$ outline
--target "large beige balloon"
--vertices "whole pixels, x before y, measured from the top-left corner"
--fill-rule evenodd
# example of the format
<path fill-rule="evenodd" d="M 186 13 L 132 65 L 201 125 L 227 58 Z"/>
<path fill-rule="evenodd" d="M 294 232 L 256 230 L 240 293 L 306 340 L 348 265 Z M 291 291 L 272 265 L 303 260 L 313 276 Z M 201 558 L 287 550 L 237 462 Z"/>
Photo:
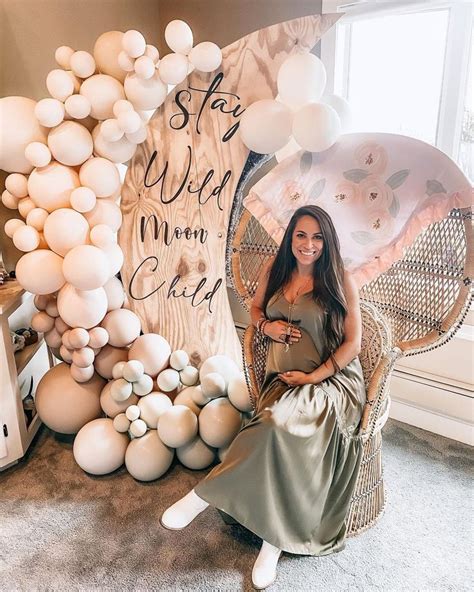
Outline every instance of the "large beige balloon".
<path fill-rule="evenodd" d="M 103 287 L 106 292 L 108 304 L 107 308 L 108 312 L 112 310 L 120 309 L 124 303 L 125 297 L 125 293 L 122 284 L 118 278 L 112 277 Z"/>
<path fill-rule="evenodd" d="M 124 462 L 127 447 L 129 444 L 129 439 L 127 435 L 117 432 L 114 427 L 112 419 L 104 418 L 100 418 L 86 424 L 79 432 L 74 440 L 73 451 L 74 457 L 78 465 L 85 471 L 94 475 L 104 475 L 112 472 L 119 468 Z"/>
<path fill-rule="evenodd" d="M 101 412 L 100 401 L 100 394 L 105 384 L 104 380 L 96 374 L 87 382 L 80 384 L 75 381 L 71 375 L 69 365 L 61 363 L 48 370 L 39 383 L 36 390 L 35 401 L 38 413 L 42 421 L 52 430 L 66 434 L 75 434 L 88 422 L 100 416 Z"/>
<path fill-rule="evenodd" d="M 60 208 L 68 208 L 70 204 L 70 195 L 72 191 L 80 185 L 79 176 L 75 170 L 57 162 L 51 162 L 49 165 L 33 171 L 28 180 L 28 190 L 31 198 L 37 207 L 42 208 L 50 212 Z"/>
<path fill-rule="evenodd" d="M 138 406 L 140 409 L 140 418 L 144 420 L 149 428 L 156 429 L 159 418 L 162 414 L 173 406 L 171 399 L 166 394 L 155 392 L 153 392 L 139 399 Z"/>
<path fill-rule="evenodd" d="M 88 222 L 90 229 L 97 225 L 104 224 L 110 227 L 113 232 L 117 232 L 121 225 L 122 221 L 122 214 L 119 206 L 111 199 L 98 199 L 93 209 L 85 213 L 84 216 Z"/>
<path fill-rule="evenodd" d="M 66 323 L 72 327 L 80 327 L 89 329 L 99 324 L 105 316 L 107 308 L 107 300 L 105 292 L 102 287 L 92 290 L 81 291 L 69 284 L 65 284 L 58 293 L 57 304 L 60 315 Z"/>
<path fill-rule="evenodd" d="M 62 272 L 63 259 L 55 253 L 49 250 L 43 249 L 38 249 L 22 256 L 18 262 L 16 268 L 16 276 L 21 286 L 28 291 L 34 294 L 50 294 L 62 288 L 66 281 Z"/>
<path fill-rule="evenodd" d="M 200 438 L 197 437 L 184 446 L 177 448 L 176 453 L 179 460 L 186 467 L 193 470 L 201 470 L 208 467 L 215 460 L 215 449 L 209 446 Z"/>
<path fill-rule="evenodd" d="M 217 448 L 225 447 L 232 441 L 238 432 L 241 426 L 241 415 L 239 411 L 233 407 L 227 398 L 219 398 L 211 401 L 203 408 L 199 416 L 199 433 L 202 439 L 210 446 Z"/>
<path fill-rule="evenodd" d="M 167 95 L 168 89 L 167 85 L 161 79 L 157 71 L 152 78 L 147 79 L 143 79 L 139 77 L 134 73 L 127 74 L 124 84 L 125 93 L 127 98 L 133 105 L 136 110 L 150 110 L 158 108 L 164 101 Z"/>
<path fill-rule="evenodd" d="M 92 156 L 93 146 L 92 137 L 88 129 L 76 121 L 65 121 L 49 132 L 48 138 L 48 146 L 54 158 L 64 165 L 73 166 L 80 165 Z"/>
<path fill-rule="evenodd" d="M 192 440 L 197 435 L 198 429 L 198 420 L 195 414 L 186 405 L 174 405 L 172 408 L 164 412 L 159 418 L 157 428 L 159 436 L 162 442 L 168 446 L 175 448 L 183 446 Z"/>
<path fill-rule="evenodd" d="M 229 382 L 227 391 L 228 397 L 232 404 L 239 410 L 243 412 L 248 412 L 252 411 L 252 405 L 247 384 L 244 373 L 241 373 L 239 376 L 232 378 Z"/>
<path fill-rule="evenodd" d="M 108 382 L 103 389 L 100 395 L 100 404 L 102 409 L 107 416 L 113 419 L 119 414 L 125 412 L 130 405 L 135 405 L 139 402 L 139 397 L 133 394 L 124 401 L 119 402 L 113 399 L 110 393 L 113 382 Z M 156 427 L 156 423 L 153 427 Z"/>
<path fill-rule="evenodd" d="M 113 377 L 112 370 L 114 366 L 117 362 L 124 361 L 124 362 L 128 360 L 128 356 L 129 350 L 122 348 L 116 348 L 109 345 L 105 345 L 96 357 L 94 363 L 97 373 L 110 380 Z"/>
<path fill-rule="evenodd" d="M 39 124 L 34 112 L 36 102 L 28 98 L 12 96 L 0 98 L 0 169 L 7 172 L 30 173 L 33 167 L 25 156 L 25 150 L 28 144 L 35 142 L 46 143 L 48 130 Z"/>
<path fill-rule="evenodd" d="M 91 104 L 91 116 L 98 120 L 105 120 L 113 117 L 113 106 L 116 101 L 121 99 L 125 99 L 124 89 L 121 83 L 116 79 L 111 76 L 102 74 L 98 74 L 90 77 L 83 82 L 80 89 L 80 94 L 88 99 Z"/>
<path fill-rule="evenodd" d="M 146 374 L 154 377 L 165 368 L 168 364 L 171 352 L 171 347 L 164 337 L 157 334 L 150 333 L 138 337 L 132 345 L 129 351 L 129 359 L 140 360 L 144 366 Z"/>
<path fill-rule="evenodd" d="M 93 290 L 103 286 L 109 278 L 109 265 L 108 260 L 103 251 L 92 245 L 80 245 L 70 250 L 65 256 L 63 266 L 63 272 L 66 279 L 70 284 L 81 290 Z"/>
<path fill-rule="evenodd" d="M 94 144 L 94 151 L 97 155 L 108 159 L 115 163 L 124 163 L 131 159 L 135 153 L 137 146 L 136 144 L 128 140 L 125 136 L 118 140 L 113 142 L 107 141 L 100 132 L 100 123 L 94 129 L 92 133 Z"/>
<path fill-rule="evenodd" d="M 90 159 L 82 165 L 79 174 L 81 185 L 88 187 L 93 190 L 96 196 L 100 198 L 111 196 L 120 188 L 120 176 L 117 167 L 107 159 L 99 157 L 95 157 Z"/>
<path fill-rule="evenodd" d="M 174 451 L 161 442 L 157 434 L 156 430 L 151 430 L 141 438 L 137 438 L 131 441 L 127 449 L 125 457 L 125 463 L 128 471 L 134 478 L 140 481 L 151 481 L 159 478 L 170 468 L 174 455 Z"/>
<path fill-rule="evenodd" d="M 68 208 L 61 208 L 51 213 L 46 219 L 44 225 L 44 236 L 51 250 L 64 257 L 70 250 L 87 242 L 89 233 L 89 226 L 85 217 L 80 213 Z"/>
<path fill-rule="evenodd" d="M 119 65 L 118 60 L 118 56 L 122 50 L 122 40 L 124 33 L 119 31 L 111 31 L 101 34 L 95 43 L 93 53 L 97 68 L 103 74 L 107 74 L 122 82 L 124 81 L 126 74 Z"/>
<path fill-rule="evenodd" d="M 123 309 L 119 309 L 108 312 L 102 322 L 102 327 L 106 329 L 109 335 L 109 344 L 115 347 L 123 347 L 128 345 L 134 341 L 140 334 L 141 326 L 140 320 L 136 314 L 129 310 Z"/>

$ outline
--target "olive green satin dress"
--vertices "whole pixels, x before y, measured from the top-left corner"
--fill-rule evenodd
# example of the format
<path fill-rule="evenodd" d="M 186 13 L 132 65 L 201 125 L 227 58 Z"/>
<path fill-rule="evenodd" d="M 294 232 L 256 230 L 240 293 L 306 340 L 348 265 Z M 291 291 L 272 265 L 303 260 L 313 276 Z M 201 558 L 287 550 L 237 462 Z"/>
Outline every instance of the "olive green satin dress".
<path fill-rule="evenodd" d="M 323 362 L 320 353 L 324 352 L 323 311 L 309 293 L 300 296 L 293 310 L 293 320 L 301 328 L 302 338 L 285 352 L 283 344 L 271 341 L 267 362 L 267 371 L 254 416 L 241 430 L 230 447 L 224 462 L 214 468 L 194 490 L 199 496 L 274 546 L 294 554 L 323 555 L 342 550 L 346 533 L 346 517 L 356 482 L 363 446 L 359 433 L 359 426 L 366 394 L 360 362 L 357 357 L 339 372 L 317 385 L 305 385 L 291 388 L 277 378 L 277 373 L 293 370 L 311 372 Z M 270 300 L 266 312 L 268 318 L 288 320 L 289 304 L 280 292 Z"/>

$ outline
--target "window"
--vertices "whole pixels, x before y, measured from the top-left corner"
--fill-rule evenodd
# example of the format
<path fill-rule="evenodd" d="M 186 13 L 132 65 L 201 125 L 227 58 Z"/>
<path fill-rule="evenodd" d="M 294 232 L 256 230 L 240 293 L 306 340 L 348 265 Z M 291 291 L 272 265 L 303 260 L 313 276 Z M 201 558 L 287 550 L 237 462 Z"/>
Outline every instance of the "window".
<path fill-rule="evenodd" d="M 417 138 L 436 146 L 456 160 L 468 176 L 472 176 L 474 118 L 472 84 L 469 80 L 469 57 L 473 50 L 471 41 L 473 10 L 472 3 L 440 1 L 435 0 L 412 2 L 401 1 L 384 3 L 374 2 L 346 5 L 346 12 L 334 28 L 322 38 L 321 56 L 328 71 L 328 92 L 339 94 L 349 100 L 353 114 L 353 131 L 373 131 L 397 133 Z M 333 12 L 343 3 L 336 0 L 323 1 L 323 12 Z"/>

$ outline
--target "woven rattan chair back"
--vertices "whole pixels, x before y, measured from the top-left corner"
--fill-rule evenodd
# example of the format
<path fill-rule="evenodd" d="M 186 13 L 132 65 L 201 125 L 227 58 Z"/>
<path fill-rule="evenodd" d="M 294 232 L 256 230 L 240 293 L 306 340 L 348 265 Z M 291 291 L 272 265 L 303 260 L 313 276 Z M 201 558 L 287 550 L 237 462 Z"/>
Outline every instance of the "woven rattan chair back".
<path fill-rule="evenodd" d="M 397 359 L 403 355 L 419 353 L 440 345 L 453 336 L 468 310 L 472 296 L 471 282 L 473 265 L 472 217 L 470 210 L 453 210 L 446 218 L 429 226 L 406 252 L 404 258 L 360 290 L 363 328 L 362 347 L 360 357 L 369 399 L 375 400 L 370 416 L 365 418 L 370 436 L 365 446 L 357 484 L 347 520 L 349 537 L 372 526 L 384 510 L 385 500 L 381 453 L 381 430 L 389 414 L 388 386 L 390 374 Z M 230 245 L 230 281 L 241 303 L 248 311 L 255 291 L 262 266 L 276 252 L 278 247 L 261 225 L 246 209 L 242 208 L 240 217 L 234 225 Z M 268 341 L 251 326 L 245 331 L 243 343 L 244 365 L 251 395 L 256 398 L 264 377 Z"/>

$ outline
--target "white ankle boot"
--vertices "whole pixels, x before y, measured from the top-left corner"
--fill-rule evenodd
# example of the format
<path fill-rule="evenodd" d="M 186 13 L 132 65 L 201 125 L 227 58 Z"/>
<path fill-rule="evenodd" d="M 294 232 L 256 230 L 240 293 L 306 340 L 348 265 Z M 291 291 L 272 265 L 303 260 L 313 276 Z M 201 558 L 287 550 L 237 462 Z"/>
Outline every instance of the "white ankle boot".
<path fill-rule="evenodd" d="M 206 502 L 195 493 L 193 489 L 185 496 L 166 510 L 161 517 L 160 522 L 163 527 L 172 530 L 179 530 L 184 528 L 192 522 L 194 518 L 207 508 L 209 504 Z"/>
<path fill-rule="evenodd" d="M 252 582 L 255 589 L 262 590 L 273 584 L 276 578 L 276 571 L 278 560 L 281 554 L 281 550 L 264 541 L 252 571 Z"/>

